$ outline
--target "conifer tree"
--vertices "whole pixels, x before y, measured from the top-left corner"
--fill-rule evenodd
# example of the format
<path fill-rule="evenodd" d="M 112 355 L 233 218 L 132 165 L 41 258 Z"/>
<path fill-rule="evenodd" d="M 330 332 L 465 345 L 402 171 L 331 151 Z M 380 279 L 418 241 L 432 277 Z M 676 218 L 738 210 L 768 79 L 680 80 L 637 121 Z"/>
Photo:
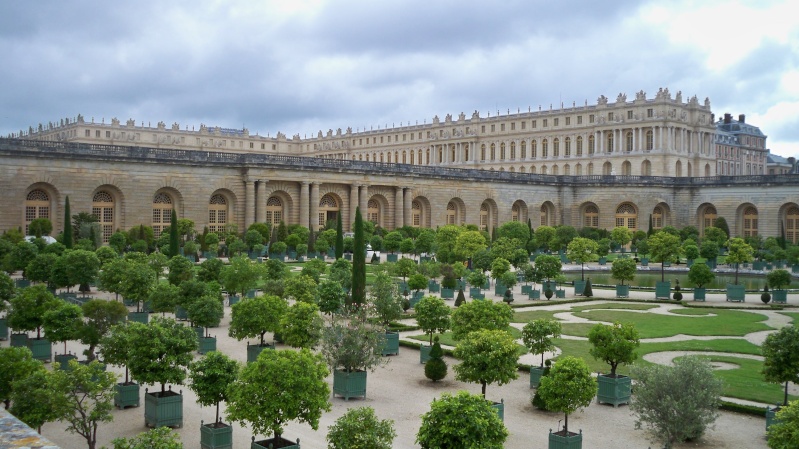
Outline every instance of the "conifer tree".
<path fill-rule="evenodd" d="M 366 295 L 366 278 L 365 255 L 365 245 L 363 223 L 360 208 L 356 208 L 355 222 L 354 227 L 354 247 L 352 268 L 353 266 L 352 287 L 351 300 L 353 304 L 360 305 L 365 303 Z"/>
<path fill-rule="evenodd" d="M 338 213 L 337 216 L 336 230 L 335 253 L 335 258 L 340 260 L 343 256 L 344 247 L 343 232 L 343 228 L 341 214 L 342 213 Z"/>
<path fill-rule="evenodd" d="M 170 224 L 169 249 L 169 257 L 173 257 L 179 255 L 179 241 L 178 226 L 177 215 L 175 209 L 172 209 Z"/>
<path fill-rule="evenodd" d="M 69 198 L 70 197 L 66 196 L 65 204 L 64 217 L 64 223 L 63 242 L 64 246 L 68 249 L 72 249 L 73 245 L 73 233 L 72 224 L 70 216 L 70 207 Z"/>
<path fill-rule="evenodd" d="M 425 376 L 433 382 L 444 379 L 447 373 L 447 367 L 446 363 L 443 359 L 443 351 L 440 345 L 438 336 L 436 336 L 432 347 L 430 351 L 430 358 L 425 365 Z"/>

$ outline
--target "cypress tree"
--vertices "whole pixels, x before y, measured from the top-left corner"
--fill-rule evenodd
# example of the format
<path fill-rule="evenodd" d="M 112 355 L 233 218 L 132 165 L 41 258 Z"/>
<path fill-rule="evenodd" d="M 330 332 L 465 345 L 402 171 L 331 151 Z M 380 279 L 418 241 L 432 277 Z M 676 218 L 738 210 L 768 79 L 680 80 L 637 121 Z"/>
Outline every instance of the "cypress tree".
<path fill-rule="evenodd" d="M 307 245 L 307 252 L 310 254 L 315 252 L 315 234 L 313 230 L 309 230 Z"/>
<path fill-rule="evenodd" d="M 335 258 L 340 260 L 343 256 L 344 247 L 343 236 L 343 227 L 342 222 L 341 213 L 338 213 L 337 216 L 336 230 L 335 253 Z"/>
<path fill-rule="evenodd" d="M 352 279 L 351 302 L 355 305 L 360 305 L 365 303 L 366 295 L 366 277 L 365 254 L 365 247 L 363 223 L 360 208 L 356 208 L 355 222 L 354 227 L 354 248 L 352 268 Z"/>
<path fill-rule="evenodd" d="M 649 216 L 649 221 L 647 233 L 647 236 L 650 237 L 653 235 L 653 219 L 651 213 Z"/>
<path fill-rule="evenodd" d="M 168 255 L 171 257 L 177 256 L 179 253 L 179 243 L 178 224 L 176 211 L 173 207 L 171 215 L 170 227 L 169 250 L 170 254 Z"/>
<path fill-rule="evenodd" d="M 73 245 L 73 231 L 72 224 L 70 216 L 70 205 L 69 198 L 67 195 L 65 200 L 64 219 L 63 243 L 67 249 L 72 249 Z"/>

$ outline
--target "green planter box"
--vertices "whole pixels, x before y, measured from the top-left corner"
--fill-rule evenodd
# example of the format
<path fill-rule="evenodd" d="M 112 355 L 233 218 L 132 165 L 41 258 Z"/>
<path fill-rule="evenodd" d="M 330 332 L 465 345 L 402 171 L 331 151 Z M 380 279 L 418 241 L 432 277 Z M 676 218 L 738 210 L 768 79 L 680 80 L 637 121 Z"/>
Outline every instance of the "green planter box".
<path fill-rule="evenodd" d="M 737 302 L 745 302 L 745 287 L 742 285 L 727 284 L 726 297 L 726 301 Z"/>
<path fill-rule="evenodd" d="M 768 430 L 770 426 L 779 422 L 780 422 L 776 417 L 776 413 L 780 410 L 779 406 L 773 408 L 767 406 L 765 415 L 766 419 L 766 430 Z"/>
<path fill-rule="evenodd" d="M 671 267 L 671 262 L 669 261 L 664 261 L 663 263 L 662 261 L 662 266 L 665 267 Z"/>
<path fill-rule="evenodd" d="M 543 281 L 542 284 L 542 290 L 546 290 L 549 289 L 553 291 L 557 290 L 557 282 L 553 281 Z"/>
<path fill-rule="evenodd" d="M 171 427 L 182 427 L 183 423 L 183 398 L 182 394 L 173 392 L 170 386 L 170 390 L 163 393 L 159 392 L 149 393 L 146 389 L 145 398 L 145 422 L 148 427 L 160 427 L 164 426 Z"/>
<path fill-rule="evenodd" d="M 7 318 L 0 318 L 0 340 L 8 340 L 9 336 L 9 329 L 7 323 Z"/>
<path fill-rule="evenodd" d="M 216 337 L 203 337 L 199 339 L 199 343 L 198 350 L 199 354 L 205 354 L 212 351 L 216 351 L 217 345 L 217 341 Z"/>
<path fill-rule="evenodd" d="M 398 283 L 397 281 L 398 291 L 401 294 L 406 290 L 408 289 L 407 282 L 401 281 L 399 281 Z"/>
<path fill-rule="evenodd" d="M 530 384 L 530 388 L 536 388 L 540 385 L 540 380 L 545 369 L 545 367 L 530 367 L 530 374 L 529 378 Z"/>
<path fill-rule="evenodd" d="M 382 356 L 393 355 L 399 355 L 399 332 L 385 332 L 384 337 L 382 349 Z"/>
<path fill-rule="evenodd" d="M 522 285 L 521 288 L 521 293 L 529 296 L 529 294 L 532 290 L 532 286 L 530 285 Z"/>
<path fill-rule="evenodd" d="M 239 296 L 233 295 L 229 295 L 228 302 L 230 307 L 238 303 L 240 300 Z"/>
<path fill-rule="evenodd" d="M 298 438 L 295 443 L 289 440 L 284 439 L 284 438 L 255 441 L 255 437 L 252 437 L 251 449 L 300 449 L 300 443 Z"/>
<path fill-rule="evenodd" d="M 10 338 L 10 347 L 28 347 L 28 341 L 29 337 L 27 333 L 11 333 Z"/>
<path fill-rule="evenodd" d="M 128 307 L 131 307 L 136 305 L 136 302 L 132 300 L 126 299 L 128 298 L 123 298 L 123 304 Z"/>
<path fill-rule="evenodd" d="M 54 362 L 58 364 L 61 370 L 69 370 L 69 360 L 77 360 L 77 356 L 73 354 L 54 354 Z"/>
<path fill-rule="evenodd" d="M 475 297 L 475 295 L 482 295 L 482 289 L 481 289 L 478 287 L 470 287 L 469 290 L 469 296 L 471 297 Z"/>
<path fill-rule="evenodd" d="M 214 252 L 208 251 L 204 251 L 202 254 L 205 259 L 212 259 L 217 257 L 216 253 Z"/>
<path fill-rule="evenodd" d="M 345 253 L 344 256 L 345 259 L 349 261 L 353 260 L 352 259 L 352 254 L 350 253 Z"/>
<path fill-rule="evenodd" d="M 598 263 L 601 267 L 602 266 L 606 265 L 607 261 L 607 258 L 605 257 L 601 257 L 599 258 L 598 259 Z"/>
<path fill-rule="evenodd" d="M 766 264 L 762 261 L 754 261 L 752 265 L 753 265 L 753 270 L 760 271 L 764 270 Z"/>
<path fill-rule="evenodd" d="M 425 364 L 430 358 L 430 354 L 432 347 L 432 346 L 424 344 L 420 346 L 420 362 L 421 364 Z"/>
<path fill-rule="evenodd" d="M 232 426 L 222 423 L 211 423 L 206 425 L 201 420 L 200 434 L 201 432 L 201 449 L 232 449 Z"/>
<path fill-rule="evenodd" d="M 387 262 L 397 262 L 398 260 L 398 255 L 396 254 L 387 254 L 386 259 L 387 257 Z"/>
<path fill-rule="evenodd" d="M 255 289 L 251 289 L 246 292 L 246 297 L 249 298 L 255 298 L 257 294 L 257 290 Z"/>
<path fill-rule="evenodd" d="M 428 291 L 431 293 L 438 293 L 440 290 L 440 285 L 437 281 L 433 280 L 429 280 L 428 283 Z"/>
<path fill-rule="evenodd" d="M 126 384 L 122 383 L 118 383 L 115 385 L 114 406 L 120 409 L 133 406 L 136 407 L 140 406 L 140 388 L 138 384 L 134 383 L 130 383 Z"/>
<path fill-rule="evenodd" d="M 183 307 L 179 305 L 177 305 L 175 311 L 175 317 L 177 320 L 184 321 L 188 320 L 188 315 L 187 310 Z"/>
<path fill-rule="evenodd" d="M 258 344 L 256 345 L 252 345 L 248 344 L 247 349 L 247 362 L 250 363 L 255 361 L 260 353 L 265 349 L 269 349 L 274 350 L 276 345 L 272 344 L 266 344 L 262 345 Z"/>
<path fill-rule="evenodd" d="M 565 290 L 560 289 L 556 289 L 558 290 L 555 290 L 555 297 L 557 298 L 561 298 L 561 299 L 565 298 Z"/>
<path fill-rule="evenodd" d="M 424 296 L 424 292 L 422 291 L 414 291 L 410 299 L 410 304 L 412 308 L 420 301 L 422 300 Z"/>
<path fill-rule="evenodd" d="M 540 299 L 541 295 L 541 291 L 536 289 L 537 290 L 531 290 L 528 294 L 529 299 L 533 300 L 537 300 Z"/>
<path fill-rule="evenodd" d="M 792 265 L 791 271 L 794 273 L 799 273 L 799 264 L 796 264 Z"/>
<path fill-rule="evenodd" d="M 285 262 L 285 256 L 284 254 L 280 254 L 270 253 L 269 255 L 269 259 L 276 260 L 280 260 L 281 262 Z"/>
<path fill-rule="evenodd" d="M 483 284 L 482 289 L 485 290 L 490 289 L 490 280 L 485 280 L 487 281 Z"/>
<path fill-rule="evenodd" d="M 621 298 L 625 298 L 629 297 L 629 285 L 625 285 L 617 284 L 616 287 L 616 296 Z"/>
<path fill-rule="evenodd" d="M 455 289 L 466 289 L 466 281 L 459 279 L 457 281 L 456 279 L 456 284 Z"/>
<path fill-rule="evenodd" d="M 149 320 L 149 313 L 145 312 L 129 312 L 128 315 L 128 321 L 137 322 L 145 324 L 148 324 Z"/>
<path fill-rule="evenodd" d="M 504 399 L 503 399 L 499 402 L 494 402 L 490 405 L 498 412 L 499 417 L 504 423 Z"/>
<path fill-rule="evenodd" d="M 574 284 L 575 295 L 582 295 L 586 284 L 586 281 L 582 280 L 576 280 L 575 279 Z"/>
<path fill-rule="evenodd" d="M 569 435 L 564 435 L 562 431 L 554 433 L 550 430 L 548 445 L 548 449 L 582 449 L 582 431 L 579 433 L 569 432 Z"/>
<path fill-rule="evenodd" d="M 499 282 L 496 282 L 495 285 L 494 290 L 494 294 L 499 296 L 503 295 L 507 288 Z"/>
<path fill-rule="evenodd" d="M 649 264 L 649 258 L 644 257 L 640 259 L 641 266 L 648 266 Z"/>
<path fill-rule="evenodd" d="M 629 404 L 631 395 L 631 378 L 627 376 L 610 377 L 606 375 L 598 375 L 597 380 L 598 384 L 597 403 L 608 403 L 616 407 L 620 404 Z"/>
<path fill-rule="evenodd" d="M 50 362 L 52 359 L 52 345 L 50 341 L 44 338 L 38 339 L 28 339 L 28 346 L 32 353 L 34 359 L 46 362 Z"/>
<path fill-rule="evenodd" d="M 441 297 L 444 299 L 454 299 L 454 289 L 442 288 L 441 291 Z"/>
<path fill-rule="evenodd" d="M 30 287 L 31 283 L 29 280 L 25 279 L 16 279 L 15 282 L 16 287 L 20 289 Z"/>
<path fill-rule="evenodd" d="M 334 370 L 333 389 L 334 398 L 337 395 L 344 397 L 345 401 L 352 397 L 366 397 L 366 391 L 367 371 L 362 371 L 346 372 L 338 369 Z"/>
<path fill-rule="evenodd" d="M 656 299 L 670 299 L 670 294 L 671 286 L 670 281 L 657 281 L 656 284 L 656 289 L 655 293 Z"/>
<path fill-rule="evenodd" d="M 694 288 L 694 301 L 702 301 L 702 302 L 706 301 L 706 289 L 704 288 Z"/>
<path fill-rule="evenodd" d="M 772 300 L 774 303 L 781 304 L 786 304 L 787 302 L 787 290 L 772 290 Z"/>

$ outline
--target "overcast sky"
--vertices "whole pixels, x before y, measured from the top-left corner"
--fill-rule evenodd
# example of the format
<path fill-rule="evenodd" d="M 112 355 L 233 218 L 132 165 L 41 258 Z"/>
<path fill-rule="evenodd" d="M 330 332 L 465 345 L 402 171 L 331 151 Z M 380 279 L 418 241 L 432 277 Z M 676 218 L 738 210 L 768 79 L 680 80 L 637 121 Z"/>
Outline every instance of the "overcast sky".
<path fill-rule="evenodd" d="M 799 8 L 794 1 L 628 1 L 522 0 L 518 1 L 426 0 L 381 1 L 369 0 L 203 1 L 134 1 L 130 2 L 48 1 L 25 2 L 0 0 L 0 136 L 81 113 L 88 120 L 135 119 L 137 123 L 178 122 L 182 128 L 203 125 L 250 129 L 251 134 L 314 136 L 319 130 L 379 127 L 429 121 L 434 117 L 478 110 L 484 115 L 523 109 L 595 102 L 601 94 L 613 100 L 621 92 L 631 98 L 641 89 L 652 99 L 660 86 L 689 97 L 710 98 L 715 116 L 746 114 L 748 122 L 761 127 L 772 153 L 799 157 Z"/>

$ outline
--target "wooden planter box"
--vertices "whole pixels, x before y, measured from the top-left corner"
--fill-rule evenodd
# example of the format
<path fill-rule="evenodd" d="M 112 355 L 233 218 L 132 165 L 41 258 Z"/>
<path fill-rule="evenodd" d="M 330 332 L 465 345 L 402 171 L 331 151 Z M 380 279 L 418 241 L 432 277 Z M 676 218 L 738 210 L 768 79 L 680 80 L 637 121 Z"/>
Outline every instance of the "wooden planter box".
<path fill-rule="evenodd" d="M 478 287 L 470 287 L 469 290 L 469 295 L 470 297 L 474 297 L 476 295 L 482 295 L 482 290 Z"/>
<path fill-rule="evenodd" d="M 629 285 L 625 285 L 617 284 L 616 287 L 616 297 L 625 298 L 629 297 Z"/>
<path fill-rule="evenodd" d="M 333 389 L 334 398 L 337 395 L 342 396 L 346 401 L 352 397 L 366 397 L 366 391 L 367 371 L 362 371 L 346 372 L 338 369 L 334 370 Z"/>
<path fill-rule="evenodd" d="M 345 253 L 344 256 L 345 260 L 351 261 L 353 256 L 351 253 Z"/>
<path fill-rule="evenodd" d="M 586 283 L 586 281 L 582 280 L 575 280 L 574 283 L 574 294 L 577 295 L 583 295 L 583 293 Z"/>
<path fill-rule="evenodd" d="M 490 280 L 486 280 L 486 281 L 481 288 L 484 290 L 490 289 Z"/>
<path fill-rule="evenodd" d="M 546 367 L 530 367 L 530 388 L 536 388 L 539 386 L 541 378 Z"/>
<path fill-rule="evenodd" d="M 411 308 L 415 307 L 416 304 L 423 299 L 424 295 L 424 291 L 414 291 L 410 299 L 410 304 Z"/>
<path fill-rule="evenodd" d="M 399 332 L 385 332 L 384 337 L 382 351 L 382 356 L 393 355 L 399 355 Z"/>
<path fill-rule="evenodd" d="M 8 340 L 9 336 L 9 329 L 7 323 L 7 318 L 0 318 L 0 340 Z"/>
<path fill-rule="evenodd" d="M 441 291 L 441 297 L 444 299 L 454 299 L 454 289 L 442 288 Z"/>
<path fill-rule="evenodd" d="M 159 427 L 163 426 L 172 427 L 182 427 L 183 423 L 183 394 L 174 392 L 170 390 L 163 393 L 160 392 L 150 393 L 146 390 L 145 397 L 145 424 L 149 427 Z"/>
<path fill-rule="evenodd" d="M 30 287 L 31 283 L 29 280 L 25 279 L 16 279 L 15 282 L 16 287 L 20 289 Z"/>
<path fill-rule="evenodd" d="M 217 341 L 216 337 L 203 337 L 199 339 L 198 352 L 200 354 L 205 354 L 212 351 L 216 351 L 217 345 Z"/>
<path fill-rule="evenodd" d="M 504 422 L 504 399 L 503 399 L 499 402 L 492 402 L 491 406 L 496 410 L 499 416 L 500 420 Z"/>
<path fill-rule="evenodd" d="M 670 294 L 671 286 L 670 281 L 657 281 L 656 284 L 656 289 L 655 293 L 656 299 L 666 299 L 666 300 L 670 299 Z"/>
<path fill-rule="evenodd" d="M 246 292 L 246 298 L 255 298 L 257 295 L 257 290 L 255 289 L 251 289 Z"/>
<path fill-rule="evenodd" d="M 45 362 L 50 362 L 52 359 L 52 345 L 50 341 L 44 338 L 38 339 L 28 339 L 28 346 L 32 353 L 34 359 L 39 360 Z"/>
<path fill-rule="evenodd" d="M 428 291 L 431 293 L 438 293 L 440 290 L 440 284 L 434 280 L 430 280 L 429 282 L 428 280 Z"/>
<path fill-rule="evenodd" d="M 772 290 L 772 299 L 773 303 L 782 304 L 786 304 L 787 302 L 787 290 Z"/>
<path fill-rule="evenodd" d="M 498 296 L 500 296 L 504 295 L 504 294 L 507 289 L 505 286 L 498 282 L 496 282 L 495 285 L 494 290 L 494 294 Z"/>
<path fill-rule="evenodd" d="M 251 449 L 300 449 L 300 440 L 297 438 L 296 443 L 289 440 L 283 438 L 275 439 L 274 438 L 266 440 L 255 441 L 254 435 L 252 438 Z"/>
<path fill-rule="evenodd" d="M 456 285 L 455 289 L 465 289 L 466 287 L 466 282 L 463 280 L 460 279 L 456 280 Z"/>
<path fill-rule="evenodd" d="M 557 282 L 553 281 L 543 281 L 542 284 L 542 290 L 546 290 L 549 289 L 553 291 L 557 290 Z"/>
<path fill-rule="evenodd" d="M 780 422 L 776 417 L 776 413 L 782 408 L 778 406 L 773 408 L 768 406 L 765 413 L 766 421 L 766 432 L 772 424 L 776 424 Z"/>
<path fill-rule="evenodd" d="M 128 315 L 128 321 L 137 322 L 145 324 L 148 324 L 149 320 L 149 313 L 145 312 L 129 312 Z"/>
<path fill-rule="evenodd" d="M 529 299 L 536 300 L 540 299 L 541 295 L 541 291 L 539 290 L 531 290 L 528 294 Z"/>
<path fill-rule="evenodd" d="M 560 298 L 561 299 L 565 298 L 565 290 L 561 289 L 558 289 L 554 291 L 555 295 L 556 298 Z"/>
<path fill-rule="evenodd" d="M 620 404 L 629 404 L 631 395 L 631 378 L 627 376 L 623 376 L 611 377 L 607 375 L 598 375 L 597 380 L 598 384 L 597 403 L 608 403 L 616 407 Z"/>
<path fill-rule="evenodd" d="M 114 406 L 120 409 L 133 406 L 138 408 L 140 405 L 140 386 L 135 383 L 123 384 L 125 383 L 118 383 L 115 385 Z"/>
<path fill-rule="evenodd" d="M 397 262 L 398 260 L 398 255 L 396 254 L 387 254 L 387 262 Z"/>
<path fill-rule="evenodd" d="M 232 426 L 222 423 L 211 423 L 206 425 L 201 420 L 200 434 L 201 438 L 201 449 L 232 449 Z"/>
<path fill-rule="evenodd" d="M 421 345 L 420 348 L 420 362 L 421 364 L 425 364 L 430 358 L 430 354 L 432 347 L 433 346 L 427 345 Z"/>
<path fill-rule="evenodd" d="M 606 265 L 607 261 L 607 258 L 605 257 L 601 257 L 598 259 L 598 263 L 601 267 L 602 266 Z"/>
<path fill-rule="evenodd" d="M 27 333 L 11 333 L 10 338 L 10 347 L 27 347 L 28 343 L 29 337 Z"/>
<path fill-rule="evenodd" d="M 247 351 L 247 362 L 250 363 L 255 361 L 260 353 L 265 349 L 269 349 L 274 350 L 275 348 L 274 344 L 268 344 L 260 345 L 261 344 L 254 345 L 250 345 L 248 342 Z"/>
<path fill-rule="evenodd" d="M 54 362 L 59 364 L 60 370 L 69 370 L 69 360 L 76 360 L 77 356 L 73 354 L 54 354 Z"/>
<path fill-rule="evenodd" d="M 742 285 L 727 284 L 726 297 L 726 301 L 737 302 L 745 302 L 745 287 Z"/>
<path fill-rule="evenodd" d="M 136 305 L 136 302 L 132 300 L 126 299 L 128 298 L 123 298 L 123 304 L 127 307 L 131 307 Z"/>
<path fill-rule="evenodd" d="M 529 295 L 529 294 L 532 290 L 532 286 L 530 285 L 522 285 L 521 288 L 521 294 L 530 296 Z"/>
<path fill-rule="evenodd" d="M 233 295 L 229 295 L 228 302 L 229 306 L 232 306 L 238 303 L 240 300 L 239 296 Z"/>
<path fill-rule="evenodd" d="M 186 309 L 179 305 L 175 307 L 175 316 L 176 320 L 184 321 L 188 320 L 188 314 Z"/>
<path fill-rule="evenodd" d="M 694 301 L 699 301 L 703 302 L 706 301 L 706 289 L 704 288 L 694 288 Z"/>
<path fill-rule="evenodd" d="M 649 258 L 643 257 L 640 260 L 641 266 L 648 266 L 649 264 Z"/>
<path fill-rule="evenodd" d="M 564 435 L 562 430 L 553 434 L 550 428 L 548 447 L 548 449 L 582 449 L 582 431 L 579 433 L 569 432 L 569 435 Z"/>

